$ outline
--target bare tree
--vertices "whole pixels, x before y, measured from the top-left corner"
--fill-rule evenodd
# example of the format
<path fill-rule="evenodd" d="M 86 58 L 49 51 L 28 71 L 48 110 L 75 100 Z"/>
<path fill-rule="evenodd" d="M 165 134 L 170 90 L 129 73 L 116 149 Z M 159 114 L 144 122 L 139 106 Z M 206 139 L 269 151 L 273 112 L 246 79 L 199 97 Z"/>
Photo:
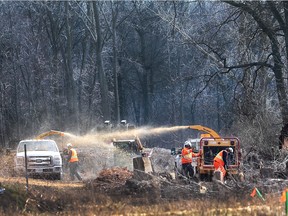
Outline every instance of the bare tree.
<path fill-rule="evenodd" d="M 231 66 L 228 68 L 254 67 L 252 66 L 262 67 L 266 67 L 272 70 L 274 74 L 275 78 L 278 99 L 280 107 L 282 118 L 282 122 L 284 126 L 281 133 L 280 140 L 283 143 L 285 137 L 288 136 L 288 131 L 284 129 L 287 128 L 288 120 L 288 107 L 287 94 L 286 90 L 287 84 L 285 80 L 287 76 L 287 59 L 288 55 L 287 51 L 288 36 L 287 32 L 288 20 L 288 11 L 287 2 L 283 1 L 275 2 L 247 2 L 225 1 L 228 4 L 239 9 L 245 13 L 249 14 L 254 21 L 258 25 L 261 30 L 261 33 L 265 35 L 270 44 L 269 49 L 270 52 L 265 56 L 267 56 L 265 61 L 261 61 L 251 62 L 243 65 Z M 285 59 L 284 59 L 280 56 L 285 56 Z M 285 48 L 283 53 L 283 47 Z"/>

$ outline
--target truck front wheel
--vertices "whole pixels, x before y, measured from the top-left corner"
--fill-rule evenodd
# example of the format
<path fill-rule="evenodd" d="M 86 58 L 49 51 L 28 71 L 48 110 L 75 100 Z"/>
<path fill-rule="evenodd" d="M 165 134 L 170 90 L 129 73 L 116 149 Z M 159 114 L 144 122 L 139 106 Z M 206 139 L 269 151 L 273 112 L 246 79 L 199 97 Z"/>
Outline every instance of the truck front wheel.
<path fill-rule="evenodd" d="M 57 174 L 53 174 L 52 177 L 53 180 L 61 180 L 62 178 L 62 177 L 61 173 L 55 173 Z"/>

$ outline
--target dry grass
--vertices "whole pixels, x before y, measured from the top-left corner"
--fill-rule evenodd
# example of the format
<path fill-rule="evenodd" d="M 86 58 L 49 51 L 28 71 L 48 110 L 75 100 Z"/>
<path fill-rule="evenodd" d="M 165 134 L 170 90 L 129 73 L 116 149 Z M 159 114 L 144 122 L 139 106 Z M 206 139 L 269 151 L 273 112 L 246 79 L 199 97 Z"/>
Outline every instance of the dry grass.
<path fill-rule="evenodd" d="M 184 199 L 177 201 L 170 202 L 164 199 L 152 197 L 148 193 L 144 196 L 134 195 L 124 195 L 116 199 L 108 194 L 102 193 L 95 188 L 94 190 L 87 188 L 84 183 L 79 183 L 59 182 L 36 180 L 30 181 L 30 189 L 28 194 L 26 194 L 25 187 L 25 179 L 16 179 L 10 178 L 9 181 L 1 178 L 2 186 L 6 188 L 4 195 L 0 195 L 0 213 L 3 215 L 57 215 L 133 215 L 284 215 L 284 204 L 280 203 L 278 195 L 266 195 L 266 200 L 265 202 L 256 197 L 252 198 L 247 195 L 245 199 L 233 197 L 233 194 L 229 193 L 223 198 L 223 193 L 219 193 L 212 197 L 208 195 L 196 196 L 187 200 Z M 155 203 L 147 202 L 148 199 L 155 199 Z M 6 206 L 2 206 L 4 198 L 6 201 Z M 142 202 L 135 203 L 135 198 Z"/>
<path fill-rule="evenodd" d="M 222 188 L 218 189 L 214 191 L 213 187 L 209 188 L 209 193 L 205 194 L 199 194 L 198 187 L 191 185 L 180 185 L 178 188 L 156 182 L 150 184 L 148 180 L 144 182 L 146 184 L 140 184 L 141 188 L 133 190 L 123 186 L 125 183 L 121 175 L 114 175 L 113 169 L 105 172 L 102 166 L 100 167 L 102 171 L 97 171 L 100 178 L 95 181 L 95 171 L 92 171 L 83 183 L 79 183 L 67 181 L 52 181 L 36 179 L 29 179 L 29 191 L 27 194 L 25 188 L 26 180 L 22 177 L 13 177 L 12 165 L 13 157 L 9 156 L 2 156 L 4 166 L 0 166 L 0 182 L 6 190 L 4 194 L 0 196 L 0 215 L 90 215 L 157 215 L 245 215 L 284 215 L 284 204 L 279 202 L 280 193 L 272 194 L 264 194 L 266 199 L 265 202 L 256 197 L 252 199 L 249 195 L 251 191 L 249 187 L 246 191 L 226 191 Z M 85 164 L 93 168 L 93 161 L 88 156 L 85 160 Z M 95 183 L 93 188 L 88 187 L 90 181 Z M 129 172 L 125 169 L 125 176 L 130 177 Z M 111 177 L 105 180 L 102 175 Z M 166 190 L 164 194 L 162 190 Z"/>

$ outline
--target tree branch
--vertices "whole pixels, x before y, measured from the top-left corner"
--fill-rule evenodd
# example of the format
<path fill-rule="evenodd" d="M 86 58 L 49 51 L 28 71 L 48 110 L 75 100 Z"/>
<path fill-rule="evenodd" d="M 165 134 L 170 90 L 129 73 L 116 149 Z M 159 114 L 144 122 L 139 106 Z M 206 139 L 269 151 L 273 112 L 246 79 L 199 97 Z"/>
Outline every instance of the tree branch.
<path fill-rule="evenodd" d="M 250 68 L 256 66 L 266 67 L 273 68 L 273 66 L 272 65 L 265 62 L 255 62 L 243 64 L 236 65 L 232 66 L 228 66 L 226 65 L 226 61 L 223 63 L 225 64 L 224 67 L 225 68 L 230 70 L 238 68 Z"/>

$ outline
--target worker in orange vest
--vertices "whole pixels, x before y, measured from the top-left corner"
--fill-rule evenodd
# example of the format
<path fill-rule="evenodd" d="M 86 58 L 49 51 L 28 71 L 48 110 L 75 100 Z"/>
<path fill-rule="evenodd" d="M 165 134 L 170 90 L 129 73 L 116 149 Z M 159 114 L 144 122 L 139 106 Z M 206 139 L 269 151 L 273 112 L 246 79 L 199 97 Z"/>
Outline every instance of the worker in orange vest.
<path fill-rule="evenodd" d="M 72 149 L 72 144 L 70 143 L 68 143 L 67 146 L 69 152 L 68 153 L 68 157 L 67 159 L 69 163 L 70 175 L 71 180 L 73 181 L 76 178 L 74 177 L 75 175 L 80 182 L 82 180 L 82 177 L 79 175 L 78 170 L 78 161 L 79 161 L 76 150 L 73 147 Z"/>
<path fill-rule="evenodd" d="M 215 170 L 219 170 L 221 172 L 220 179 L 223 184 L 224 180 L 225 175 L 226 176 L 228 164 L 227 160 L 230 153 L 233 154 L 233 148 L 229 147 L 224 150 L 220 151 L 214 158 L 214 163 L 213 163 Z"/>
<path fill-rule="evenodd" d="M 192 178 L 194 175 L 194 170 L 192 166 L 192 157 L 196 157 L 200 156 L 200 153 L 194 153 L 192 147 L 190 143 L 186 141 L 182 150 L 181 159 L 182 167 L 186 176 L 189 178 Z"/>

